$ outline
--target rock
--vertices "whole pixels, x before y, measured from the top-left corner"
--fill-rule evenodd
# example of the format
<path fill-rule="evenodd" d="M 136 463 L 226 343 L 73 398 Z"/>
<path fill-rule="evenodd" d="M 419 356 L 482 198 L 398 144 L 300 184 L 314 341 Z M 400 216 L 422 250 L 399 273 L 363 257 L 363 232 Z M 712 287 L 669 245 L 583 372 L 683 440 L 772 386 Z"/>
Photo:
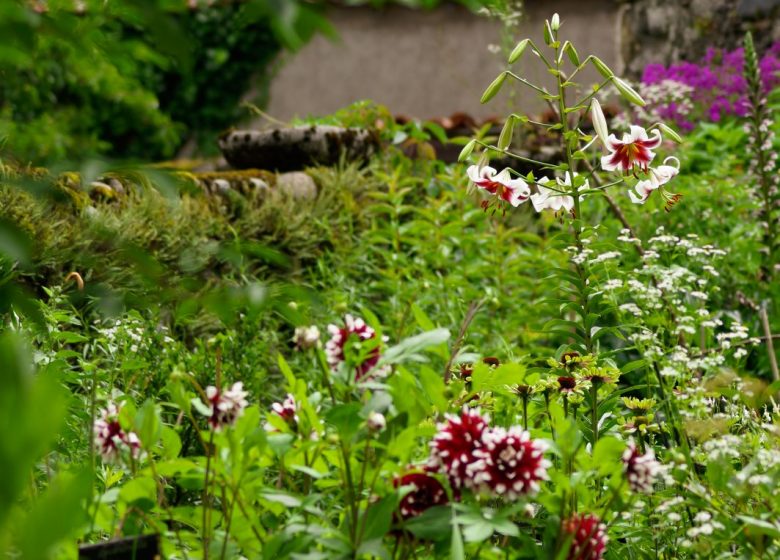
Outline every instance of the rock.
<path fill-rule="evenodd" d="M 745 31 L 752 30 L 759 55 L 780 35 L 780 0 L 620 0 L 623 6 L 619 13 L 618 28 L 620 65 L 617 72 L 633 79 L 639 79 L 647 63 L 659 63 L 668 64 L 685 60 L 694 62 L 700 60 L 709 46 L 731 50 L 740 47 Z"/>
<path fill-rule="evenodd" d="M 219 138 L 219 146 L 227 162 L 233 167 L 239 169 L 255 168 L 273 170 L 283 172 L 301 170 L 308 166 L 317 165 L 333 165 L 338 163 L 343 154 L 347 161 L 365 161 L 379 149 L 378 137 L 369 130 L 322 125 L 272 129 L 264 131 L 233 131 L 226 133 Z"/>
<path fill-rule="evenodd" d="M 316 198 L 317 194 L 317 186 L 313 179 L 307 174 L 303 172 L 289 172 L 278 175 L 276 187 L 279 191 L 288 195 L 297 200 L 312 200 Z"/>

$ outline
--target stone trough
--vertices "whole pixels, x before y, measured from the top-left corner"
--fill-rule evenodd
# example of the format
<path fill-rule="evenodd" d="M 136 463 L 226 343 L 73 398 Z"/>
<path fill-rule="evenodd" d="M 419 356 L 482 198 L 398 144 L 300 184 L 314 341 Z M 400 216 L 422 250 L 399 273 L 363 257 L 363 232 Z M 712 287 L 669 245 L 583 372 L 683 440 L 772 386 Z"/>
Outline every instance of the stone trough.
<path fill-rule="evenodd" d="M 271 129 L 262 131 L 246 130 L 237 130 L 224 133 L 219 139 L 219 146 L 227 162 L 235 169 L 257 168 L 281 172 L 301 170 L 308 166 L 322 165 L 329 166 L 337 164 L 342 156 L 348 161 L 364 161 L 378 151 L 379 141 L 375 134 L 365 129 L 318 125 Z"/>

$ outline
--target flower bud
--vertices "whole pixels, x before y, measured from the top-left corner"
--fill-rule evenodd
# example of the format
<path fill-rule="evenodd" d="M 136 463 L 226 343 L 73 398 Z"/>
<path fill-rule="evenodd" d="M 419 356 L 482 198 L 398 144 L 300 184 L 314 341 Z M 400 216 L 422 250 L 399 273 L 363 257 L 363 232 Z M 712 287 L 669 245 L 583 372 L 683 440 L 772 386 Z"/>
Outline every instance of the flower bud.
<path fill-rule="evenodd" d="M 613 78 L 614 74 L 610 68 L 602 61 L 598 57 L 592 56 L 591 61 L 593 65 L 602 76 L 606 79 Z"/>
<path fill-rule="evenodd" d="M 657 127 L 666 135 L 676 142 L 678 143 L 682 143 L 682 137 L 675 131 L 670 127 L 663 123 L 658 123 Z"/>
<path fill-rule="evenodd" d="M 460 153 L 458 157 L 458 162 L 462 162 L 468 159 L 473 151 L 476 144 L 476 140 L 472 139 L 466 144 Z"/>
<path fill-rule="evenodd" d="M 320 332 L 317 326 L 314 325 L 306 327 L 307 326 L 296 327 L 293 338 L 296 347 L 300 350 L 308 349 L 316 347 L 318 345 L 320 337 Z"/>
<path fill-rule="evenodd" d="M 511 114 L 507 119 L 503 127 L 498 140 L 497 147 L 501 150 L 506 150 L 511 144 L 513 137 L 515 119 Z"/>
<path fill-rule="evenodd" d="M 609 134 L 606 120 L 600 105 L 597 99 L 593 98 L 591 105 L 591 118 L 594 129 L 599 138 L 606 148 L 607 145 L 608 147 L 607 140 Z"/>
<path fill-rule="evenodd" d="M 511 64 L 515 63 L 522 55 L 527 46 L 529 42 L 529 39 L 522 39 L 516 46 L 510 54 L 508 59 L 508 63 Z"/>
<path fill-rule="evenodd" d="M 488 87 L 483 94 L 480 101 L 482 104 L 486 103 L 492 99 L 500 90 L 507 77 L 507 72 L 502 72 Z"/>
<path fill-rule="evenodd" d="M 552 17 L 550 24 L 552 31 L 558 31 L 560 27 L 560 21 L 559 14 L 555 13 Z"/>
<path fill-rule="evenodd" d="M 375 411 L 372 411 L 369 415 L 366 422 L 368 429 L 373 432 L 380 432 L 384 430 L 386 426 L 386 420 L 383 414 Z"/>
<path fill-rule="evenodd" d="M 646 105 L 646 103 L 638 93 L 625 82 L 619 78 L 613 77 L 613 82 L 615 86 L 624 98 L 628 101 L 637 105 L 641 107 Z"/>

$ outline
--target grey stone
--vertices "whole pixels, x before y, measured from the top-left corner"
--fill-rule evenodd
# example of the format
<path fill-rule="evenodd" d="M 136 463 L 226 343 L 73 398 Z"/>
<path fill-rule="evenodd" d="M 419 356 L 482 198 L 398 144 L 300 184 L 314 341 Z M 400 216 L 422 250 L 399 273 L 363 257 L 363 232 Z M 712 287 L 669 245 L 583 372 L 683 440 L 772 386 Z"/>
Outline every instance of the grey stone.
<path fill-rule="evenodd" d="M 289 172 L 278 175 L 276 187 L 279 191 L 288 195 L 297 200 L 312 200 L 316 198 L 317 194 L 317 187 L 315 181 L 307 174 L 303 172 Z"/>
<path fill-rule="evenodd" d="M 348 161 L 364 161 L 376 152 L 379 146 L 378 139 L 374 133 L 364 129 L 335 127 L 336 126 L 302 126 L 261 131 L 234 131 L 226 133 L 219 138 L 219 146 L 225 158 L 232 167 L 239 169 L 248 169 L 253 168 L 280 171 L 297 171 L 313 165 L 335 165 L 343 157 Z"/>

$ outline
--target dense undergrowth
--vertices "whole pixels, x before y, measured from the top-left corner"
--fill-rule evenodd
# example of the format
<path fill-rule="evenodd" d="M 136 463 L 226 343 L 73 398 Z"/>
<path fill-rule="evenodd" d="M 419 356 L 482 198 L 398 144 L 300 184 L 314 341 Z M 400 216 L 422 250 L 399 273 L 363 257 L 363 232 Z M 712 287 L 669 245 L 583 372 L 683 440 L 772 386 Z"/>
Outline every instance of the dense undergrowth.
<path fill-rule="evenodd" d="M 1 548 L 29 558 L 75 557 L 77 545 L 148 533 L 160 534 L 165 558 L 695 558 L 772 557 L 780 548 L 776 392 L 766 335 L 779 331 L 776 273 L 767 244 L 747 133 L 738 120 L 693 129 L 681 146 L 658 145 L 658 161 L 673 153 L 680 163 L 673 195 L 657 193 L 634 205 L 624 191 L 636 192 L 633 175 L 621 176 L 609 193 L 570 191 L 577 211 L 535 212 L 528 202 L 503 213 L 494 199 L 467 190 L 466 166 L 409 159 L 391 147 L 367 165 L 311 169 L 320 191 L 315 200 L 297 200 L 280 192 L 212 195 L 193 188 L 157 190 L 153 181 L 112 200 L 92 200 L 59 185 L 48 199 L 21 192 L 19 178 L 8 175 L 0 191 L 2 230 L 30 240 L 2 263 L 3 286 L 20 286 L 32 294 L 32 308 L 12 306 L 0 346 L 8 371 L 0 391 Z M 562 60 L 557 17 L 546 25 L 559 76 Z M 577 146 L 597 139 L 564 130 Z M 580 165 L 598 163 L 599 153 L 583 158 Z M 572 166 L 575 144 L 563 146 Z M 524 176 L 539 189 L 541 177 Z"/>

